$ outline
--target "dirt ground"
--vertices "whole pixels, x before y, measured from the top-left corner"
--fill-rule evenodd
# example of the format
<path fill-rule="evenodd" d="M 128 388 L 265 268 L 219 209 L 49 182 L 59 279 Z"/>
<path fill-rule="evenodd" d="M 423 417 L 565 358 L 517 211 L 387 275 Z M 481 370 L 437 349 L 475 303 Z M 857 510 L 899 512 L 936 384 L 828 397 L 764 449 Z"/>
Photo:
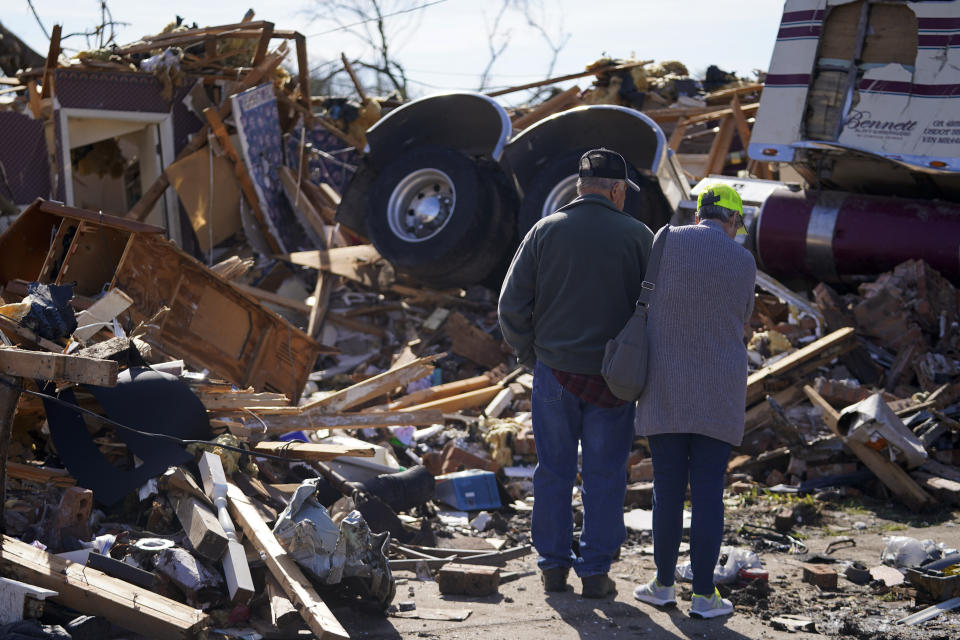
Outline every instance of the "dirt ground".
<path fill-rule="evenodd" d="M 414 572 L 398 572 L 396 604 L 413 602 L 416 608 L 410 615 L 434 616 L 437 612 L 468 609 L 472 612 L 463 622 L 391 617 L 354 608 L 334 608 L 334 612 L 354 638 L 386 639 L 426 638 L 504 640 L 553 640 L 615 638 L 659 638 L 736 640 L 826 637 L 863 640 L 955 640 L 960 637 L 960 609 L 915 627 L 894 624 L 897 620 L 930 604 L 915 604 L 916 590 L 908 586 L 887 588 L 876 582 L 859 587 L 843 577 L 844 564 L 829 565 L 841 572 L 836 591 L 824 591 L 804 582 L 798 556 L 737 535 L 742 523 L 772 527 L 774 515 L 784 502 L 781 498 L 754 496 L 728 499 L 724 544 L 751 547 L 758 552 L 769 575 L 769 588 L 757 584 L 725 593 L 737 604 L 733 617 L 706 621 L 689 618 L 690 583 L 680 583 L 678 608 L 663 610 L 635 601 L 631 591 L 654 574 L 649 534 L 631 533 L 610 573 L 618 587 L 617 597 L 599 601 L 580 598 L 580 582 L 572 572 L 567 593 L 545 594 L 540 586 L 535 554 L 509 562 L 503 571 L 525 572 L 521 578 L 501 585 L 498 595 L 480 598 L 440 595 L 435 582 L 418 580 Z M 857 544 L 831 553 L 839 562 L 860 561 L 869 568 L 879 565 L 885 536 L 900 535 L 943 542 L 947 547 L 960 547 L 960 513 L 946 509 L 919 517 L 887 503 L 865 499 L 816 502 L 819 513 L 795 531 L 812 553 L 822 553 L 831 541 L 847 536 Z M 787 614 L 812 620 L 817 632 L 789 631 L 778 628 L 772 619 Z M 516 515 L 511 521 L 513 537 L 522 539 L 528 519 Z"/>

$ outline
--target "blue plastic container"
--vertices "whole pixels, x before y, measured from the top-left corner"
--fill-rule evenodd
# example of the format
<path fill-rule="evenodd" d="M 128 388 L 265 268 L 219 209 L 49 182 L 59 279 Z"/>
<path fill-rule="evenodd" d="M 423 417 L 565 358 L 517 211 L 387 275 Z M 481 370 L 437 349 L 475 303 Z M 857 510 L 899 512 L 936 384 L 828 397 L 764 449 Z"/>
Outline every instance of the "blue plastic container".
<path fill-rule="evenodd" d="M 460 510 L 469 511 L 501 508 L 501 503 L 494 472 L 473 469 L 442 475 L 436 477 L 436 499 Z"/>

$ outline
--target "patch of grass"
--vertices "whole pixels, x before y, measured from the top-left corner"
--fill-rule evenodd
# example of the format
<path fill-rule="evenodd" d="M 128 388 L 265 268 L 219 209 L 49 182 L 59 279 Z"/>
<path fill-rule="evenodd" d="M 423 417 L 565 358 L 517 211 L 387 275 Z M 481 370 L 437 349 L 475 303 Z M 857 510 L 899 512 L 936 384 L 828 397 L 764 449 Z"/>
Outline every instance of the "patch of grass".
<path fill-rule="evenodd" d="M 867 508 L 863 503 L 856 500 L 848 500 L 838 505 L 838 509 L 850 515 L 865 516 L 873 515 L 875 513 Z"/>
<path fill-rule="evenodd" d="M 888 532 L 903 531 L 909 529 L 908 525 L 901 523 L 887 523 L 880 526 L 879 528 L 881 532 Z"/>

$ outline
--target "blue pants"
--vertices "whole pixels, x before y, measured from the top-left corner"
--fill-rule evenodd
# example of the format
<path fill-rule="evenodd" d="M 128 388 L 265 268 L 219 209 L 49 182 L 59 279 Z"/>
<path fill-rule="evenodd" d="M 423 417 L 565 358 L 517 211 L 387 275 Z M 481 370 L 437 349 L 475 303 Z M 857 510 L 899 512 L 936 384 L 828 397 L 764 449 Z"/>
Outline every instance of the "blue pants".
<path fill-rule="evenodd" d="M 714 591 L 713 573 L 718 559 L 724 524 L 724 508 L 722 499 L 725 473 L 731 449 L 731 444 L 707 436 L 696 434 L 662 434 L 647 437 L 653 460 L 654 482 L 653 521 L 654 554 L 658 583 L 667 586 L 674 584 L 679 545 L 682 537 L 683 510 L 688 480 L 691 490 L 692 516 L 690 539 L 694 594 L 711 595 Z"/>
<path fill-rule="evenodd" d="M 549 367 L 538 362 L 535 367 L 532 397 L 532 419 L 538 462 L 534 477 L 534 504 L 531 529 L 533 543 L 539 554 L 538 566 L 542 569 L 573 567 L 580 577 L 607 573 L 614 556 L 627 535 L 622 515 L 626 486 L 626 464 L 634 434 L 634 402 L 615 408 L 602 408 L 582 401 L 561 386 Z M 582 450 L 582 496 L 584 515 L 578 559 L 573 552 L 572 491 L 578 471 L 578 442 Z"/>

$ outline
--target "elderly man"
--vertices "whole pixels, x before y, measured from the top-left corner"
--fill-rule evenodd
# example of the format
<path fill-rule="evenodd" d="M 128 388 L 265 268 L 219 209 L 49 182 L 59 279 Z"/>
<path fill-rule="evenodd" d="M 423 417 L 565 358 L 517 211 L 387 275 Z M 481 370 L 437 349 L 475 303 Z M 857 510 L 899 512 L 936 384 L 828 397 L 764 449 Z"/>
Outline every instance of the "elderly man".
<path fill-rule="evenodd" d="M 628 179 L 626 162 L 618 153 L 603 148 L 584 153 L 579 162 L 578 199 L 537 222 L 523 239 L 506 276 L 499 300 L 500 327 L 507 342 L 517 351 L 520 362 L 535 367 L 532 400 L 533 425 L 538 461 L 534 477 L 534 505 L 531 534 L 546 591 L 564 591 L 571 566 L 581 579 L 583 597 L 602 598 L 615 592 L 615 585 L 607 575 L 613 558 L 626 536 L 622 514 L 626 477 L 626 462 L 633 436 L 634 405 L 612 395 L 600 373 L 605 346 L 622 328 L 636 306 L 653 236 L 645 225 L 623 212 L 627 188 L 640 189 Z M 584 515 L 578 558 L 572 551 L 573 531 L 571 496 L 578 470 L 578 445 L 582 450 L 582 495 Z"/>
<path fill-rule="evenodd" d="M 697 224 L 669 229 L 649 313 L 647 327 L 650 349 L 647 385 L 638 401 L 637 418 L 640 433 L 647 436 L 653 460 L 654 480 L 653 531 L 656 578 L 634 590 L 636 599 L 659 606 L 676 604 L 674 577 L 682 531 L 683 509 L 688 481 L 691 489 L 692 519 L 690 536 L 693 588 L 690 616 L 709 618 L 732 613 L 731 601 L 721 598 L 712 580 L 723 533 L 723 501 L 724 474 L 732 446 L 740 445 L 744 429 L 747 359 L 743 338 L 753 307 L 756 266 L 753 256 L 734 240 L 742 225 L 742 202 L 735 189 L 719 183 L 703 190 L 698 199 Z"/>

